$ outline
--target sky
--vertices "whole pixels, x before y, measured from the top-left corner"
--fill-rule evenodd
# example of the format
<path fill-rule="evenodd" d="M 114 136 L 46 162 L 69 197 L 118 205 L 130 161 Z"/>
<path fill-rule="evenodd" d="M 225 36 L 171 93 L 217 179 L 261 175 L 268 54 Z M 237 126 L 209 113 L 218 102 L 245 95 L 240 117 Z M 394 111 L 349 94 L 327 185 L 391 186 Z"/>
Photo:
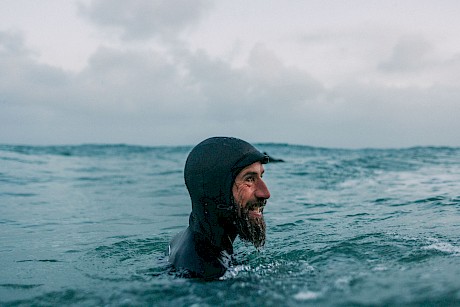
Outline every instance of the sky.
<path fill-rule="evenodd" d="M 460 2 L 456 0 L 429 1 L 425 0 L 234 0 L 230 1 L 190 0 L 1 0 L 0 21 L 0 144 L 52 145 L 92 143 L 151 145 L 193 145 L 210 136 L 235 136 L 251 142 L 270 142 L 341 148 L 393 148 L 417 146 L 460 146 Z"/>

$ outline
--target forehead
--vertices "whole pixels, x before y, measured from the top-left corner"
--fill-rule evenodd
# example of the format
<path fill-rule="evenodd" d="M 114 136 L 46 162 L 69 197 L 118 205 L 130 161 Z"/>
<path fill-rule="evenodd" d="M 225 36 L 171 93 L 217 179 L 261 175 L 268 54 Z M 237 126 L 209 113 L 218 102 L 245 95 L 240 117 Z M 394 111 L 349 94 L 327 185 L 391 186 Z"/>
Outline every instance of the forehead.
<path fill-rule="evenodd" d="M 264 168 L 262 163 L 260 162 L 256 162 L 248 166 L 241 170 L 239 174 L 238 173 L 237 178 L 240 177 L 244 176 L 247 174 L 251 173 L 255 173 L 260 175 L 264 173 Z"/>

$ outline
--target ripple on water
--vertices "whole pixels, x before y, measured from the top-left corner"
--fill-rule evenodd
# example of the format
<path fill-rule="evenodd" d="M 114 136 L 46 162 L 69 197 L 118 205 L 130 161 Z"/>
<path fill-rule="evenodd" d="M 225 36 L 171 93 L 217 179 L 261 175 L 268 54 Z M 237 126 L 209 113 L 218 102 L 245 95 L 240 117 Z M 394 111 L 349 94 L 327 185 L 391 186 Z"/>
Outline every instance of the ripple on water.
<path fill-rule="evenodd" d="M 36 296 L 32 299 L 23 299 L 18 300 L 8 303 L 8 305 L 13 306 L 57 306 L 62 305 L 99 306 L 104 305 L 104 300 L 98 295 L 91 292 L 93 291 L 85 291 L 77 289 L 65 289 L 61 291 L 56 291 L 48 292 L 44 294 Z"/>
<path fill-rule="evenodd" d="M 44 284 L 0 284 L 0 287 L 4 288 L 13 289 L 30 289 L 39 287 L 43 285 Z"/>
<path fill-rule="evenodd" d="M 79 268 L 88 278 L 116 282 L 140 280 L 146 281 L 155 276 L 166 273 L 168 269 L 166 253 L 168 243 L 164 235 L 157 238 L 134 239 L 117 241 L 109 245 L 102 245 L 97 247 L 83 255 L 81 262 L 87 265 Z"/>

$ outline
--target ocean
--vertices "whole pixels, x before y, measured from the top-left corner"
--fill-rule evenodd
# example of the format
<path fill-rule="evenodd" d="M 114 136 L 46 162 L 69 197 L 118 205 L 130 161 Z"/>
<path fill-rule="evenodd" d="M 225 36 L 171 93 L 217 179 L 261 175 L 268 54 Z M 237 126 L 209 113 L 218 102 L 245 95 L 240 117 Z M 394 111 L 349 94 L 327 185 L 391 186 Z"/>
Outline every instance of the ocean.
<path fill-rule="evenodd" d="M 420 147 L 397 149 L 357 149 L 351 150 L 277 144 L 255 144 L 256 148 L 286 162 L 266 164 L 264 179 L 272 195 L 264 211 L 267 227 L 267 243 L 261 252 L 237 239 L 235 243 L 235 256 L 238 262 L 219 280 L 208 282 L 177 277 L 170 269 L 165 252 L 172 236 L 187 226 L 191 207 L 183 176 L 184 162 L 192 147 L 149 147 L 124 145 L 24 146 L 0 145 L 0 306 L 355 306 L 460 306 L 460 148 L 440 147 Z"/>

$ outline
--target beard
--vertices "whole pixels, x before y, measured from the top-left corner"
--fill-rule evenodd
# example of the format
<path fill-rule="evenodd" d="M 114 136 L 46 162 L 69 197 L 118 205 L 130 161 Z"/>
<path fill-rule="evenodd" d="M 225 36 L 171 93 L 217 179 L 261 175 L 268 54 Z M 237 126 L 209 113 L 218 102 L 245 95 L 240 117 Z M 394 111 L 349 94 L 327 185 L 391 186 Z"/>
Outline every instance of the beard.
<path fill-rule="evenodd" d="M 259 201 L 251 202 L 247 203 L 244 208 L 239 204 L 235 203 L 236 211 L 236 224 L 237 230 L 241 240 L 251 243 L 255 246 L 258 250 L 263 247 L 265 243 L 266 233 L 266 226 L 265 221 L 263 215 L 263 209 L 265 205 L 266 201 Z M 260 207 L 260 217 L 250 213 L 251 211 Z"/>

